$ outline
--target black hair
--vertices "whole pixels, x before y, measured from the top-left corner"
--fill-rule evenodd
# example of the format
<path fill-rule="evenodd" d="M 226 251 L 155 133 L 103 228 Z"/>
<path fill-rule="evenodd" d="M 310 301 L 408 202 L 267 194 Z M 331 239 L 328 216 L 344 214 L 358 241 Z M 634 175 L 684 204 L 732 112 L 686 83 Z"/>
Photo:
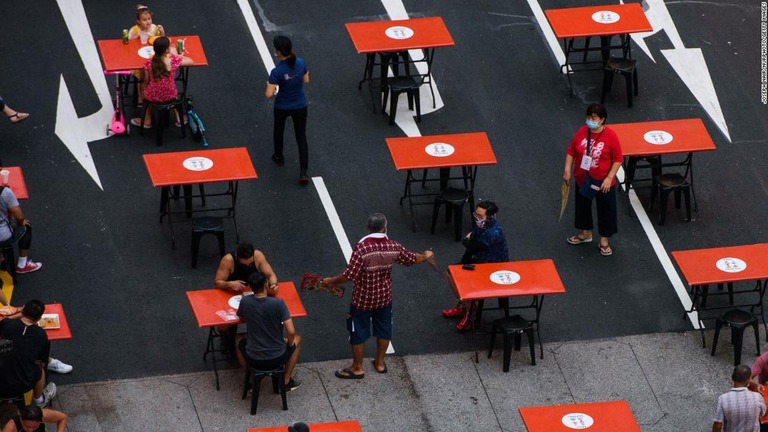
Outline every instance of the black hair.
<path fill-rule="evenodd" d="M 155 39 L 153 43 L 153 47 L 155 55 L 152 57 L 151 64 L 151 71 L 152 79 L 159 79 L 170 76 L 170 72 L 167 68 L 164 59 L 169 50 L 170 44 L 170 39 L 164 36 L 160 36 Z"/>
<path fill-rule="evenodd" d="M 387 220 L 385 215 L 381 213 L 374 213 L 369 216 L 367 223 L 367 227 L 370 233 L 382 233 L 386 231 L 387 224 Z"/>
<path fill-rule="evenodd" d="M 732 380 L 737 383 L 741 383 L 749 381 L 751 374 L 751 370 L 749 366 L 743 365 L 739 365 L 734 368 L 732 375 Z"/>
<path fill-rule="evenodd" d="M 499 209 L 498 207 L 494 202 L 490 201 L 482 201 L 476 205 L 479 208 L 481 208 L 486 210 L 486 215 L 489 216 L 493 216 L 497 213 Z"/>
<path fill-rule="evenodd" d="M 309 432 L 310 430 L 308 425 L 302 422 L 297 422 L 290 426 L 288 428 L 288 432 Z"/>
<path fill-rule="evenodd" d="M 45 306 L 40 300 L 34 299 L 27 302 L 24 306 L 22 310 L 22 314 L 28 318 L 35 320 L 39 320 L 43 314 L 45 310 Z"/>
<path fill-rule="evenodd" d="M 25 406 L 20 412 L 22 420 L 30 420 L 35 421 L 42 422 L 43 414 L 41 408 L 34 404 L 30 404 Z"/>
<path fill-rule="evenodd" d="M 597 103 L 593 103 L 588 106 L 586 113 L 587 118 L 593 114 L 596 114 L 597 116 L 605 121 L 608 115 L 607 110 L 603 104 Z"/>
<path fill-rule="evenodd" d="M 248 284 L 255 293 L 259 293 L 263 292 L 266 288 L 267 277 L 259 271 L 256 271 L 249 276 L 248 280 Z"/>
<path fill-rule="evenodd" d="M 286 57 L 285 61 L 292 69 L 295 64 L 297 56 L 292 52 L 292 41 L 286 36 L 280 35 L 273 38 L 273 43 L 275 50 L 279 52 L 282 56 Z"/>
<path fill-rule="evenodd" d="M 236 252 L 236 258 L 241 259 L 248 259 L 254 257 L 254 248 L 252 244 L 247 242 L 242 242 L 237 245 Z"/>

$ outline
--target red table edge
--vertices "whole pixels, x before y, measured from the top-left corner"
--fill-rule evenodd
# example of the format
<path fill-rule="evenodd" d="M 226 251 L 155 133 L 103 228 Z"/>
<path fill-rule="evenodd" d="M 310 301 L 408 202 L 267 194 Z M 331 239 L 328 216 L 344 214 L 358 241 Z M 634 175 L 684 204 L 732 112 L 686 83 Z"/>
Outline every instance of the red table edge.
<path fill-rule="evenodd" d="M 379 49 L 362 50 L 358 47 L 357 43 L 349 29 L 349 25 L 353 26 L 385 22 L 389 23 L 405 21 L 423 20 L 430 19 L 438 19 L 444 28 L 445 27 L 447 35 L 450 39 L 450 44 L 449 42 L 433 45 L 426 46 L 422 48 L 409 48 L 412 49 L 422 49 L 441 48 L 455 46 L 455 42 L 452 36 L 448 30 L 444 20 L 441 16 L 434 16 L 432 17 L 422 17 L 388 20 L 367 21 L 349 22 L 344 24 L 348 34 L 358 54 L 371 54 L 379 52 L 395 52 L 393 51 L 383 51 Z"/>
<path fill-rule="evenodd" d="M 201 151 L 197 150 L 173 152 L 151 153 L 146 153 L 142 155 L 147 172 L 154 187 L 163 187 L 172 186 L 191 185 L 203 183 L 232 182 L 247 180 L 253 180 L 258 179 L 258 174 L 256 171 L 249 153 L 247 147 L 230 147 L 218 149 L 206 149 Z M 200 156 L 206 152 L 227 153 L 233 153 L 233 156 L 245 156 L 251 163 L 251 168 L 253 168 L 253 175 L 249 174 L 236 177 L 230 177 L 226 179 L 221 179 L 200 181 L 199 179 L 168 182 L 158 182 L 152 174 L 153 172 L 148 161 L 163 155 L 168 155 L 179 156 L 185 154 L 192 156 Z M 244 155 L 238 154 L 243 152 Z"/>
<path fill-rule="evenodd" d="M 385 140 L 391 158 L 396 171 L 405 171 L 419 169 L 451 168 L 469 166 L 493 166 L 499 164 L 489 138 L 486 131 L 481 132 L 468 132 L 448 134 L 431 135 L 427 135 L 415 137 L 386 137 Z M 437 141 L 442 140 L 449 141 L 451 137 L 460 136 L 458 135 L 469 136 L 473 136 L 479 139 L 484 139 L 488 146 L 492 160 L 488 160 L 481 162 L 474 162 L 470 164 L 456 164 L 455 162 L 431 163 L 428 165 L 417 165 L 406 167 L 398 167 L 390 145 L 403 145 L 400 143 L 416 142 L 424 139 Z M 448 158 L 435 158 L 439 160 Z"/>
<path fill-rule="evenodd" d="M 554 269 L 561 286 L 563 290 L 554 292 L 541 293 L 527 294 L 529 293 L 513 296 L 507 296 L 510 297 L 523 297 L 551 295 L 562 295 L 567 293 L 561 277 L 554 264 L 554 260 L 550 258 L 544 258 L 542 259 L 510 261 L 506 263 L 535 262 L 550 262 Z M 461 300 L 466 301 L 484 300 L 499 297 L 497 296 L 493 295 L 489 297 L 472 297 L 458 298 Z M 459 297 L 458 287 L 456 285 L 455 279 L 451 276 L 448 278 L 453 291 Z M 460 264 L 448 265 L 448 272 L 452 275 L 451 268 L 459 269 L 463 266 Z M 501 263 L 481 263 L 476 265 L 484 265 L 488 264 L 492 265 Z"/>
<path fill-rule="evenodd" d="M 648 19 L 640 4 L 636 3 L 618 3 L 614 4 L 581 6 L 547 9 L 543 11 L 550 27 L 557 39 L 571 39 L 587 37 L 606 36 L 630 34 L 651 32 L 654 30 L 652 25 Z M 591 9 L 595 10 L 616 8 L 617 7 L 627 9 L 637 4 L 646 20 L 649 26 L 639 30 L 635 30 L 626 33 L 608 32 L 593 32 L 582 34 L 570 34 L 566 36 L 558 36 L 548 13 L 550 11 L 558 11 L 558 12 L 570 9 Z"/>
<path fill-rule="evenodd" d="M 104 63 L 104 57 L 102 49 L 102 42 L 109 42 L 114 43 L 119 42 L 120 44 L 124 43 L 122 39 L 100 39 L 96 41 L 98 47 L 98 51 L 101 62 L 101 65 L 105 73 L 110 73 L 125 72 L 135 70 L 135 68 L 128 68 L 124 69 L 120 68 L 116 69 L 108 69 Z M 205 51 L 202 47 L 202 40 L 200 35 L 180 35 L 176 36 L 167 36 L 172 42 L 172 47 L 176 46 L 174 40 L 178 38 L 184 38 L 185 40 L 190 37 L 196 37 L 199 41 L 203 57 L 205 57 L 205 61 L 201 63 L 197 62 L 185 67 L 207 67 L 209 65 Z M 145 46 L 151 46 L 149 43 Z"/>
<path fill-rule="evenodd" d="M 688 284 L 690 286 L 695 286 L 733 282 L 757 281 L 765 279 L 761 277 L 730 277 L 727 279 L 717 280 L 703 279 L 695 283 L 691 283 L 686 276 L 684 269 L 681 266 L 677 259 L 677 255 L 684 253 L 709 250 L 725 249 L 742 247 L 759 246 L 764 245 L 768 247 L 768 243 L 754 243 L 756 244 L 742 245 L 726 246 L 710 248 L 690 249 L 670 252 L 674 262 L 682 274 L 683 278 Z M 728 275 L 736 275 L 739 273 L 724 273 Z"/>
<path fill-rule="evenodd" d="M 62 304 L 58 303 L 45 304 L 46 309 L 45 314 L 52 313 L 59 313 L 60 327 L 61 328 L 57 329 L 46 330 L 49 341 L 60 340 L 67 340 L 72 338 L 72 333 Z M 56 310 L 52 311 L 48 310 L 52 305 Z M 58 335 L 58 333 L 62 333 L 62 335 Z M 51 334 L 53 331 L 53 338 Z"/>

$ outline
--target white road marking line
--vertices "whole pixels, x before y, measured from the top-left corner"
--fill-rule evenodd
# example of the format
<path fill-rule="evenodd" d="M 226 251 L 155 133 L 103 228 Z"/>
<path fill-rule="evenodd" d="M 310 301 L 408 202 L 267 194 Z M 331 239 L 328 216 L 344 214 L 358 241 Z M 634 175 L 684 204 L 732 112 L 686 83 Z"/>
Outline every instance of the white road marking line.
<path fill-rule="evenodd" d="M 251 34 L 266 70 L 268 74 L 275 67 L 274 60 L 272 56 L 272 51 L 268 46 L 260 29 L 257 22 L 252 8 L 251 7 L 249 0 L 238 0 L 238 4 Z"/>
<path fill-rule="evenodd" d="M 313 182 L 317 190 L 317 192 L 325 210 L 345 259 L 348 264 L 351 257 L 352 251 L 349 241 L 329 193 L 321 176 L 312 177 Z"/>
<path fill-rule="evenodd" d="M 528 3 L 541 30 L 559 66 L 565 64 L 565 55 L 543 11 L 537 0 L 528 0 Z"/>

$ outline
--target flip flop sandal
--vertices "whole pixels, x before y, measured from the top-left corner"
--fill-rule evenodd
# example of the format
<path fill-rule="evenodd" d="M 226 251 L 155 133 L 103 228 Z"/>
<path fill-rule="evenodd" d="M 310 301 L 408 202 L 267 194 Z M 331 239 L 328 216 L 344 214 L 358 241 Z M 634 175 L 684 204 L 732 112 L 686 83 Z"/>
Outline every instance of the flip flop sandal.
<path fill-rule="evenodd" d="M 15 114 L 8 116 L 9 121 L 12 123 L 19 123 L 27 119 L 30 115 L 31 114 L 26 113 L 22 113 L 16 112 Z"/>
<path fill-rule="evenodd" d="M 383 370 L 378 370 L 376 366 L 375 361 L 370 362 L 372 363 L 373 367 L 376 372 L 382 374 L 386 374 L 388 371 L 388 369 L 385 362 Z"/>
<path fill-rule="evenodd" d="M 349 368 L 343 368 L 345 369 L 335 371 L 335 375 L 337 378 L 344 379 L 362 379 L 366 376 L 365 375 L 364 373 L 360 374 L 356 374 L 352 372 Z"/>
<path fill-rule="evenodd" d="M 608 256 L 612 255 L 612 250 L 610 246 L 611 245 L 598 245 L 598 248 L 602 256 Z"/>
<path fill-rule="evenodd" d="M 570 237 L 566 240 L 569 244 L 576 245 L 584 243 L 589 243 L 593 241 L 592 237 L 587 238 L 583 238 L 577 235 Z"/>

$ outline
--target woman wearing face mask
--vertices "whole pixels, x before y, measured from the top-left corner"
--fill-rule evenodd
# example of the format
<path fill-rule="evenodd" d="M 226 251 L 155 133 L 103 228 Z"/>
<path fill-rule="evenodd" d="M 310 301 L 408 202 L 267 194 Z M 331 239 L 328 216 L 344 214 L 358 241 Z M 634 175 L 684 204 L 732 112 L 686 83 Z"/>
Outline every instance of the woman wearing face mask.
<path fill-rule="evenodd" d="M 461 242 L 466 249 L 460 263 L 467 264 L 501 262 L 509 261 L 508 244 L 503 231 L 496 219 L 498 208 L 494 202 L 488 201 L 483 201 L 478 204 L 474 213 L 475 224 L 471 230 Z M 477 306 L 473 301 L 469 309 L 460 300 L 454 308 L 443 310 L 443 315 L 448 318 L 463 317 L 457 327 L 458 332 L 470 330 L 472 326 L 470 309 Z M 499 299 L 500 304 L 507 299 Z"/>
<path fill-rule="evenodd" d="M 575 245 L 593 242 L 592 198 L 583 195 L 579 188 L 591 178 L 598 192 L 593 196 L 596 203 L 598 231 L 600 237 L 598 245 L 599 252 L 604 256 L 610 256 L 613 252 L 609 244 L 610 237 L 617 232 L 616 174 L 623 160 L 622 150 L 617 136 L 614 131 L 605 126 L 607 111 L 603 104 L 593 103 L 586 110 L 586 124 L 576 132 L 567 150 L 563 178 L 566 183 L 570 183 L 572 172 L 576 182 L 575 193 L 575 228 L 580 231 L 567 239 L 568 243 Z"/>

